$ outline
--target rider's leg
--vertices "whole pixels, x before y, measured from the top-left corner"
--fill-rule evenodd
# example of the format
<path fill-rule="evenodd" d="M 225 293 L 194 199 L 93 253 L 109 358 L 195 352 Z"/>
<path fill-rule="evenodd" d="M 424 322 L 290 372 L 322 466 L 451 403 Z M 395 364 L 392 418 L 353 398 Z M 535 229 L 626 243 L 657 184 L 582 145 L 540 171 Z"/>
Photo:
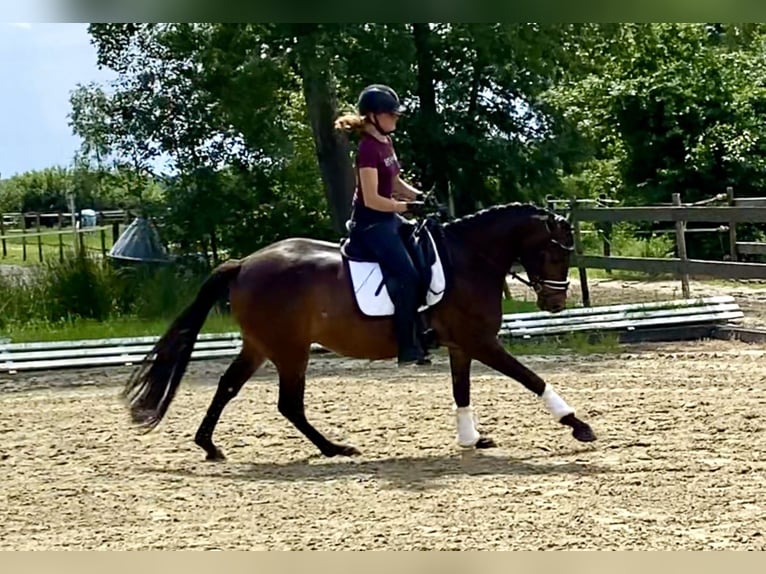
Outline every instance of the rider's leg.
<path fill-rule="evenodd" d="M 418 273 L 398 234 L 396 220 L 372 226 L 364 230 L 365 243 L 378 260 L 384 273 L 388 278 L 387 287 L 395 307 L 394 318 L 395 331 L 399 348 L 398 357 L 400 363 L 423 362 L 424 354 L 415 336 L 415 319 L 417 308 L 417 287 Z"/>

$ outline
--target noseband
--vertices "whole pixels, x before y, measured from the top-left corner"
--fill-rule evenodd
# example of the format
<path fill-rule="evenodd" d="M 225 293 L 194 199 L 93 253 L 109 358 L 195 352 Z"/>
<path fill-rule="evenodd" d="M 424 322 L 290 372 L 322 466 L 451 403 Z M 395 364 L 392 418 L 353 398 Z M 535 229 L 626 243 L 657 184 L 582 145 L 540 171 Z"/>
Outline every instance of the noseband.
<path fill-rule="evenodd" d="M 570 283 L 569 280 L 562 281 L 534 278 L 530 280 L 525 279 L 514 272 L 511 272 L 511 276 L 533 289 L 537 293 L 543 290 L 543 287 L 553 291 L 567 291 Z"/>

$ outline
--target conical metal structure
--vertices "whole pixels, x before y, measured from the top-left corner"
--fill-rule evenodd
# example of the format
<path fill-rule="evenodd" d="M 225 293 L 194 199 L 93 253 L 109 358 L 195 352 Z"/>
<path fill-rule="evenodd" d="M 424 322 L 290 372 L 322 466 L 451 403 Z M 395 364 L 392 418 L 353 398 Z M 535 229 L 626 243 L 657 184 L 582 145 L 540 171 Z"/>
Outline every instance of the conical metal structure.
<path fill-rule="evenodd" d="M 155 227 L 146 218 L 137 217 L 120 236 L 108 253 L 109 258 L 123 262 L 150 263 L 165 263 L 172 260 L 162 243 Z"/>

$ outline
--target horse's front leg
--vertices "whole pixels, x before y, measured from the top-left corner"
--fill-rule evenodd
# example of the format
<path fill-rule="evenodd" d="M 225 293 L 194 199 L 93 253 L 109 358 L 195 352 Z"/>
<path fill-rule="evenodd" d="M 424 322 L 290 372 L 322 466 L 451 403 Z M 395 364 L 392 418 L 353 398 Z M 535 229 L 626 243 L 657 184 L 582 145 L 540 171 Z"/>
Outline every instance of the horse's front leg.
<path fill-rule="evenodd" d="M 473 410 L 470 404 L 470 375 L 471 357 L 458 348 L 450 348 L 449 354 L 453 394 L 456 406 L 457 441 L 461 447 L 490 448 L 496 446 L 493 440 L 487 437 L 482 437 L 477 429 Z"/>
<path fill-rule="evenodd" d="M 566 403 L 551 386 L 540 377 L 509 354 L 503 347 L 499 340 L 495 339 L 481 343 L 476 343 L 470 351 L 472 356 L 486 365 L 517 381 L 541 398 L 545 406 L 557 421 L 572 428 L 572 436 L 582 442 L 590 442 L 596 440 L 595 434 L 589 425 L 576 417 L 574 409 Z"/>

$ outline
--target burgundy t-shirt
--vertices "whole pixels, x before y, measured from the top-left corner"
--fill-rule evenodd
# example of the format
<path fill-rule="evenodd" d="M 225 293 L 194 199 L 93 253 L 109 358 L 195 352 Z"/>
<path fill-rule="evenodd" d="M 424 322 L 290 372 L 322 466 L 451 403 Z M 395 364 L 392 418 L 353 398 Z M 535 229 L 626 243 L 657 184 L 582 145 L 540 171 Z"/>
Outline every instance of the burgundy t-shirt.
<path fill-rule="evenodd" d="M 387 142 L 382 142 L 366 132 L 360 139 L 356 161 L 356 186 L 353 201 L 355 212 L 355 218 L 362 223 L 367 222 L 379 221 L 392 217 L 393 213 L 380 211 L 366 207 L 364 201 L 358 169 L 366 167 L 376 168 L 378 176 L 378 194 L 387 198 L 392 197 L 394 179 L 400 171 L 400 166 L 390 138 L 386 138 Z"/>

